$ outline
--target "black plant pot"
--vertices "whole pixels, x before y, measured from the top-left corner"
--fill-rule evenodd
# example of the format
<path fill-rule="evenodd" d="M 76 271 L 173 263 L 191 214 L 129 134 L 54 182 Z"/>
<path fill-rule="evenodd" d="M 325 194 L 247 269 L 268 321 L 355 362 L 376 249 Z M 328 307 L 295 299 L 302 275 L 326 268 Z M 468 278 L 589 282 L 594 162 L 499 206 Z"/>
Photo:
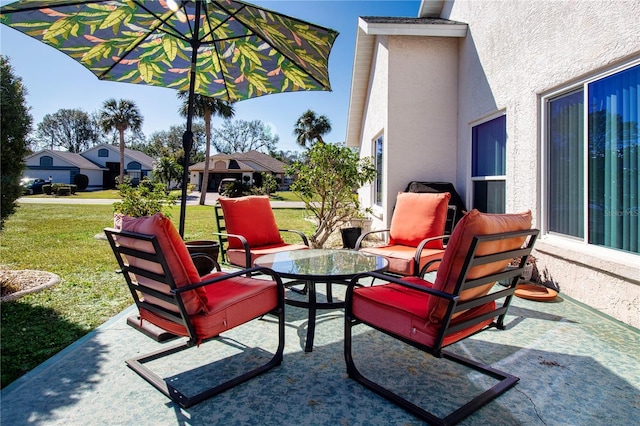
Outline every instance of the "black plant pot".
<path fill-rule="evenodd" d="M 349 228 L 345 228 L 341 229 L 341 233 L 343 244 L 343 248 L 355 249 L 356 243 L 362 232 L 362 228 L 358 227 L 351 227 Z"/>

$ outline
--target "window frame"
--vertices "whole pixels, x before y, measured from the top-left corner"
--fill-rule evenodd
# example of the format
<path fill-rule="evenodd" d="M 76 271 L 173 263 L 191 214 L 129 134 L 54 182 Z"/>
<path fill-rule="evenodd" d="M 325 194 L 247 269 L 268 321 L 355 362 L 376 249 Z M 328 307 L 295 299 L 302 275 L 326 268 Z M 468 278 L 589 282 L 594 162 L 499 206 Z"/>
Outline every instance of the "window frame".
<path fill-rule="evenodd" d="M 374 165 L 376 169 L 376 177 L 373 182 L 372 187 L 371 200 L 371 204 L 373 207 L 382 208 L 384 201 L 384 134 L 383 132 L 376 135 L 372 140 L 372 156 L 374 161 Z M 378 159 L 378 146 L 380 146 L 380 155 Z"/>
<path fill-rule="evenodd" d="M 473 176 L 473 172 L 474 156 L 475 152 L 473 148 L 473 140 L 474 128 L 492 121 L 501 117 L 505 117 L 505 153 L 507 147 L 508 139 L 506 110 L 501 110 L 469 123 L 469 139 L 471 147 L 469 170 L 470 181 L 467 204 L 473 207 L 475 199 L 475 182 L 498 181 L 503 182 L 506 190 L 507 175 L 508 163 L 506 157 L 504 164 L 505 166 L 504 175 Z M 506 210 L 506 195 L 503 209 Z"/>
<path fill-rule="evenodd" d="M 583 78 L 578 79 L 539 95 L 539 109 L 540 125 L 539 130 L 540 134 L 539 145 L 541 166 L 539 168 L 540 197 L 539 209 L 541 233 L 548 238 L 564 243 L 588 249 L 591 254 L 598 256 L 614 256 L 620 259 L 637 259 L 640 254 L 591 243 L 589 241 L 589 193 L 588 189 L 589 177 L 589 122 L 588 118 L 589 110 L 589 85 L 629 69 L 640 65 L 640 57 L 605 69 L 599 70 Z M 582 91 L 584 110 L 582 151 L 583 155 L 583 178 L 584 190 L 582 196 L 582 202 L 584 214 L 583 221 L 583 237 L 578 237 L 550 231 L 548 210 L 549 206 L 549 181 L 548 177 L 550 172 L 549 163 L 549 106 L 551 101 L 578 91 Z"/>

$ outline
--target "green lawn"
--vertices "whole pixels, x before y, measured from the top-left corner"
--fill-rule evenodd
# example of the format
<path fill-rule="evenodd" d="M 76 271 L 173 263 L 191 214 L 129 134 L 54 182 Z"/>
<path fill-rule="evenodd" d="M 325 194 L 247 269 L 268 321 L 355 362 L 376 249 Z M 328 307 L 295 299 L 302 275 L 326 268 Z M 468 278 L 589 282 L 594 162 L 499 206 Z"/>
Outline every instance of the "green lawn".
<path fill-rule="evenodd" d="M 106 190 L 86 192 L 79 192 L 69 197 L 85 199 L 118 199 L 120 198 L 117 190 L 113 189 L 114 190 Z M 294 192 L 288 191 L 283 191 L 281 192 L 277 192 L 271 195 L 271 198 L 278 201 L 300 201 L 300 199 Z M 38 194 L 25 196 L 31 198 L 49 198 L 53 195 Z M 180 195 L 180 191 L 175 191 L 176 195 Z"/>
<path fill-rule="evenodd" d="M 115 273 L 117 263 L 105 239 L 96 238 L 104 228 L 113 225 L 113 211 L 110 205 L 21 204 L 15 215 L 9 217 L 1 234 L 0 255 L 2 266 L 8 269 L 32 269 L 52 272 L 61 277 L 62 283 L 39 293 L 28 295 L 15 301 L 2 303 L 0 329 L 1 378 L 0 387 L 5 386 L 118 313 L 133 302 L 121 275 Z M 216 226 L 212 206 L 187 206 L 184 240 L 211 239 Z M 288 229 L 299 229 L 309 235 L 314 226 L 304 219 L 305 210 L 300 209 L 274 209 L 278 226 Z M 172 207 L 172 219 L 176 225 L 179 218 L 179 207 Z"/>

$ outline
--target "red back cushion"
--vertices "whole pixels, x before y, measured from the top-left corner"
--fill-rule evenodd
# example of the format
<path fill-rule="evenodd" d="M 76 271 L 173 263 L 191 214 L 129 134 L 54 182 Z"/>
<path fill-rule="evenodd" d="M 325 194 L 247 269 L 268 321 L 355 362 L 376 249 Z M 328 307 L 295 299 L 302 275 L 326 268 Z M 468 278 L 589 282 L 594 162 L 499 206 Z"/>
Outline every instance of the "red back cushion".
<path fill-rule="evenodd" d="M 245 196 L 247 197 L 231 198 L 220 197 L 218 200 L 221 205 L 227 230 L 228 233 L 241 235 L 245 237 L 250 247 L 258 247 L 268 245 L 280 244 L 284 242 L 278 229 L 268 196 Z M 229 248 L 243 248 L 241 242 L 235 238 L 229 238 Z"/>
<path fill-rule="evenodd" d="M 202 282 L 198 272 L 182 239 L 170 219 L 159 213 L 151 216 L 137 218 L 124 216 L 122 220 L 122 230 L 156 236 L 161 250 L 165 257 L 176 286 L 180 287 Z M 183 301 L 188 314 L 195 314 L 207 311 L 207 296 L 204 287 L 183 294 Z M 153 252 L 152 245 L 147 248 L 135 247 L 138 249 L 149 252 Z M 125 239 L 119 238 L 118 243 L 128 245 Z M 139 266 L 146 268 L 148 263 Z M 152 283 L 144 283 L 149 285 Z"/>
<path fill-rule="evenodd" d="M 433 289 L 452 294 L 462 271 L 463 264 L 470 248 L 474 236 L 530 229 L 532 220 L 530 211 L 514 214 L 485 214 L 473 209 L 462 218 L 455 228 L 447 245 L 441 264 L 439 265 Z M 476 251 L 477 256 L 496 253 L 521 247 L 525 241 L 525 237 L 502 240 L 480 244 Z M 430 297 L 428 306 L 429 320 L 434 323 L 439 323 L 445 315 L 448 304 L 446 300 L 436 297 Z M 510 259 L 487 264 L 472 268 L 467 275 L 467 278 L 476 278 L 500 271 L 506 267 Z M 488 293 L 495 283 L 490 283 L 461 292 L 460 297 L 462 301 L 474 298 Z M 464 312 L 459 312 L 456 316 Z"/>
<path fill-rule="evenodd" d="M 451 194 L 447 193 L 408 193 L 399 192 L 390 227 L 389 245 L 402 245 L 416 247 L 424 239 L 443 235 L 446 223 L 448 204 Z M 437 240 L 427 244 L 426 248 L 443 249 L 442 240 Z"/>

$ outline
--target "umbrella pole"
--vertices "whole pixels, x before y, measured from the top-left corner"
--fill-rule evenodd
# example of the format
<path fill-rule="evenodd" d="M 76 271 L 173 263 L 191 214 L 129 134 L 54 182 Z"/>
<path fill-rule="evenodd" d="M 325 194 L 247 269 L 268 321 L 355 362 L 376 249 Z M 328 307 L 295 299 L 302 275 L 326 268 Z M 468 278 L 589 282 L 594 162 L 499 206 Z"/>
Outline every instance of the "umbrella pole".
<path fill-rule="evenodd" d="M 187 192 L 189 176 L 189 162 L 190 154 L 193 144 L 193 139 L 192 124 L 194 104 L 195 80 L 195 75 L 198 49 L 200 44 L 198 39 L 199 35 L 199 25 L 201 13 L 201 1 L 195 1 L 195 20 L 193 36 L 191 40 L 192 55 L 191 59 L 190 80 L 188 98 L 187 121 L 186 130 L 183 135 L 183 147 L 184 151 L 183 168 L 183 174 L 179 230 L 180 237 L 184 238 Z"/>

